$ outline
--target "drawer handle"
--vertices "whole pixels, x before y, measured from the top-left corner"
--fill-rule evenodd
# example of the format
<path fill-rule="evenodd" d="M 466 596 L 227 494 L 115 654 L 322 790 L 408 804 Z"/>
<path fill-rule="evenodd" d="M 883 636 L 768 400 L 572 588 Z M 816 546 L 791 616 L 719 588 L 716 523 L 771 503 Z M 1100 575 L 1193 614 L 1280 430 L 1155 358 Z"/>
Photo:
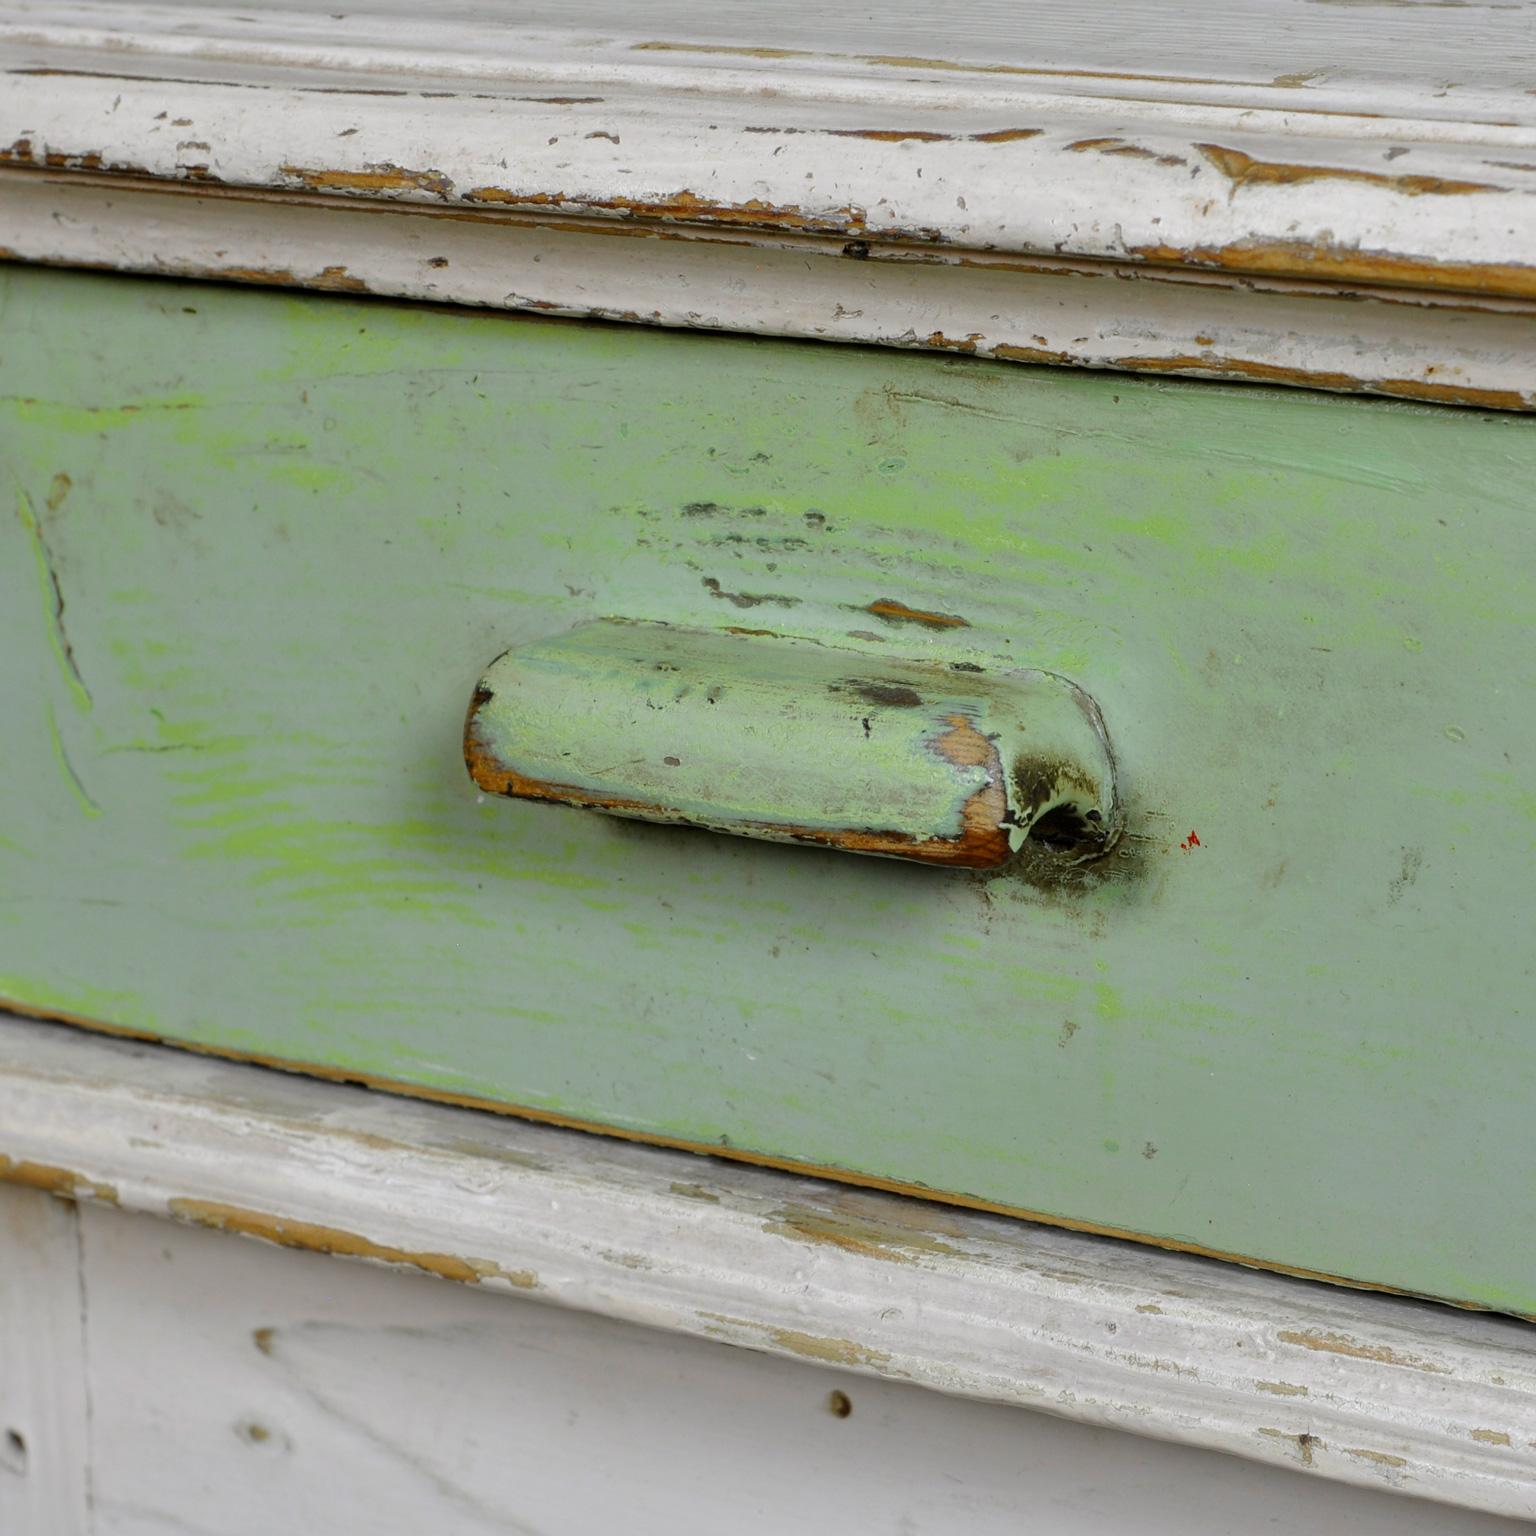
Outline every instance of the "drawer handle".
<path fill-rule="evenodd" d="M 490 664 L 474 694 L 465 727 L 464 756 L 474 782 L 486 793 L 553 802 L 621 816 L 941 865 L 994 869 L 1018 855 L 1056 865 L 1085 863 L 1111 849 L 1121 823 L 1113 753 L 1097 705 L 1062 676 L 1036 670 L 982 671 L 968 664 L 900 661 L 760 632 L 687 630 L 656 623 L 604 620 L 510 650 Z"/>

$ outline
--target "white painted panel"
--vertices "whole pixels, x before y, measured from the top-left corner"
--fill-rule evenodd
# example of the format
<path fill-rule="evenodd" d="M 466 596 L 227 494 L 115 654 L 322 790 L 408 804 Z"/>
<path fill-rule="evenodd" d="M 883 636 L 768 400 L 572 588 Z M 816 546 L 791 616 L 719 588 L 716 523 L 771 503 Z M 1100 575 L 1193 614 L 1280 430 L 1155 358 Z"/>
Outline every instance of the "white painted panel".
<path fill-rule="evenodd" d="M 95 1495 L 99 1536 L 268 1536 L 285 1530 L 581 1536 L 617 1529 L 629 1536 L 849 1536 L 854 1533 L 1091 1536 L 1246 1536 L 1265 1529 L 1323 1536 L 1489 1536 L 1522 1528 L 1513 1522 L 1307 1479 L 1217 1455 L 1080 1425 L 516 1300 L 95 1208 L 83 1211 L 96 1430 Z M 829 1411 L 833 1391 L 847 1395 L 847 1418 Z"/>
<path fill-rule="evenodd" d="M 83 1349 L 85 1297 L 80 1273 L 77 1207 L 31 1188 L 0 1185 L 0 1536 L 86 1536 L 90 1529 L 88 1503 L 88 1387 Z"/>

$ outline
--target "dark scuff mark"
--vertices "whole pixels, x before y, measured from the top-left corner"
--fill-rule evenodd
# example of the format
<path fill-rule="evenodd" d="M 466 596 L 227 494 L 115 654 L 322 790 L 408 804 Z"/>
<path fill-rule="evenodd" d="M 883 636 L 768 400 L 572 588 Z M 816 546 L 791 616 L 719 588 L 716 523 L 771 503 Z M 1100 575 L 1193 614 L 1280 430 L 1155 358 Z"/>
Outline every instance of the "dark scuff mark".
<path fill-rule="evenodd" d="M 910 686 L 885 682 L 848 679 L 845 683 L 868 702 L 878 705 L 902 708 L 920 708 L 924 702 L 920 694 Z"/>
<path fill-rule="evenodd" d="M 41 523 L 26 491 L 18 485 L 17 515 L 31 542 L 52 601 L 50 622 L 59 654 L 87 711 L 93 706 L 93 698 L 80 670 L 64 621 L 66 602 L 57 574 L 55 560 Z M 49 506 L 56 508 L 68 490 L 68 476 L 56 476 L 50 494 Z"/>
<path fill-rule="evenodd" d="M 739 516 L 760 518 L 767 516 L 767 508 L 760 506 L 736 507 L 726 507 L 714 502 L 693 502 L 684 505 L 681 510 L 684 517 L 692 518 L 718 516 Z"/>
<path fill-rule="evenodd" d="M 786 607 L 798 606 L 800 599 L 776 594 L 754 594 L 728 591 L 723 590 L 719 581 L 712 577 L 704 577 L 702 581 L 703 586 L 708 590 L 711 596 L 725 600 L 740 608 L 748 608 L 764 604 L 769 604 Z"/>
<path fill-rule="evenodd" d="M 1393 906 L 1401 901 L 1405 893 L 1416 881 L 1423 863 L 1424 851 L 1421 847 L 1403 847 L 1400 873 L 1389 882 L 1388 906 Z"/>

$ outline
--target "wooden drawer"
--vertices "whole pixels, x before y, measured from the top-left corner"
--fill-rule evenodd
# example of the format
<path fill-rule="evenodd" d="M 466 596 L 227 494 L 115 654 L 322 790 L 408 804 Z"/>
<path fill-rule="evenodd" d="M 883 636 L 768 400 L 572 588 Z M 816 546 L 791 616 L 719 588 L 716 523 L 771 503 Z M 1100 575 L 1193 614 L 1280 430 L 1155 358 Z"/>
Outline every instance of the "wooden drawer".
<path fill-rule="evenodd" d="M 1536 686 L 1528 526 L 1536 427 L 1519 416 L 918 356 L 11 268 L 0 277 L 0 434 L 15 513 L 0 528 L 0 675 L 7 725 L 0 826 L 0 996 L 13 1008 L 674 1143 L 1486 1306 L 1536 1313 L 1534 1051 L 1527 1022 Z M 477 794 L 459 755 L 463 714 L 478 673 L 499 652 L 602 616 L 775 631 L 885 660 L 1061 673 L 1098 700 L 1117 752 L 1127 834 L 1091 877 L 1055 886 L 646 825 Z"/>

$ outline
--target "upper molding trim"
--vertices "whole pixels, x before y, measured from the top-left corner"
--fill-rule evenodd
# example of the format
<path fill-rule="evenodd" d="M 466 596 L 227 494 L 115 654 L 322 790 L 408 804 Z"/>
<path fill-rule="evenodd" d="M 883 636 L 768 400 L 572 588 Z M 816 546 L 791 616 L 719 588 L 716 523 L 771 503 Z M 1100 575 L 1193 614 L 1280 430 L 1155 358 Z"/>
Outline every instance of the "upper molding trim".
<path fill-rule="evenodd" d="M 1536 101 L 1527 89 L 1532 3 L 1422 7 L 1396 0 L 1237 0 L 1011 5 L 965 0 L 941 8 L 903 0 L 872 29 L 823 17 L 805 3 L 647 6 L 641 31 L 631 7 L 583 0 L 550 13 L 471 0 L 417 16 L 399 0 L 371 0 L 338 16 L 311 4 L 248 11 L 235 5 L 0 0 L 0 167 L 115 191 L 114 228 L 133 227 L 132 190 L 194 193 L 216 222 L 219 197 L 267 196 L 287 207 L 392 209 L 411 213 L 729 244 L 805 242 L 818 254 L 948 266 L 1073 263 L 1132 275 L 1205 274 L 1227 292 L 1297 283 L 1315 298 L 1405 295 L 1486 313 L 1502 301 L 1536 313 Z M 1283 354 L 1282 330 L 1256 308 L 1251 341 L 1162 354 L 1157 371 L 1209 373 L 1360 389 L 1407 377 L 1411 396 L 1526 408 L 1530 393 L 1455 349 L 1403 376 L 1367 341 L 1343 371 Z M 1030 359 L 1125 367 L 1132 350 L 1014 326 L 1047 342 L 1003 341 L 979 308 L 969 330 L 932 344 Z M 853 339 L 930 341 L 920 327 L 891 324 L 899 309 Z M 364 265 L 365 247 L 349 236 L 327 267 L 347 273 Z M 540 296 L 487 289 L 469 301 L 537 308 Z M 708 309 L 711 324 L 738 326 L 728 291 Z M 67 258 L 7 239 L 23 259 Z M 103 237 L 97 264 L 121 264 Z M 254 271 L 238 248 L 226 266 Z M 815 334 L 787 318 L 784 334 Z"/>

